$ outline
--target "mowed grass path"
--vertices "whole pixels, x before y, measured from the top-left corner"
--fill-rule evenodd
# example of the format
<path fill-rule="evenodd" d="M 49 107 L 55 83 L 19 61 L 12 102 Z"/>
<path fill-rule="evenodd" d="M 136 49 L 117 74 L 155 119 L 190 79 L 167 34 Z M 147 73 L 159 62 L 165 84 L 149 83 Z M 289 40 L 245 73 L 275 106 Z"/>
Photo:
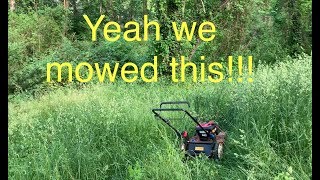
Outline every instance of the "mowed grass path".
<path fill-rule="evenodd" d="M 19 95 L 9 101 L 9 133 L 8 137 L 9 145 L 9 179 L 283 179 L 287 178 L 304 179 L 311 179 L 312 138 L 312 110 L 311 57 L 305 57 L 274 65 L 273 67 L 261 66 L 255 70 L 254 82 L 233 83 L 223 82 L 215 84 L 211 83 L 185 83 L 173 84 L 160 82 L 156 83 L 135 83 L 131 84 L 121 83 L 98 85 L 90 85 L 80 90 L 73 88 L 61 88 L 36 98 L 28 98 L 23 95 Z M 191 103 L 193 113 L 204 119 L 215 119 L 227 133 L 227 138 L 224 156 L 221 162 L 214 162 L 203 157 L 183 162 L 183 155 L 179 150 L 178 144 L 173 132 L 160 121 L 154 118 L 151 109 L 157 107 L 161 101 L 186 100 Z"/>

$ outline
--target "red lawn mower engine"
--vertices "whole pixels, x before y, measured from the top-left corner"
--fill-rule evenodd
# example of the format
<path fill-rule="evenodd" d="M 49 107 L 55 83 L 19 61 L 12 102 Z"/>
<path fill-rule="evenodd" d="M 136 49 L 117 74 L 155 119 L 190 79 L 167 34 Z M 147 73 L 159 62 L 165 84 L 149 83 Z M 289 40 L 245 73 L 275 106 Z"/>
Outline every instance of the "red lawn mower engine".
<path fill-rule="evenodd" d="M 215 133 L 217 128 L 216 129 L 216 124 L 212 121 L 210 121 L 205 123 L 201 123 L 199 124 L 203 127 L 201 128 L 200 126 L 196 126 L 196 133 L 198 136 L 200 141 L 209 141 L 209 140 L 214 138 L 214 136 L 218 134 Z M 205 130 L 210 133 L 209 137 L 208 134 L 203 130 Z"/>

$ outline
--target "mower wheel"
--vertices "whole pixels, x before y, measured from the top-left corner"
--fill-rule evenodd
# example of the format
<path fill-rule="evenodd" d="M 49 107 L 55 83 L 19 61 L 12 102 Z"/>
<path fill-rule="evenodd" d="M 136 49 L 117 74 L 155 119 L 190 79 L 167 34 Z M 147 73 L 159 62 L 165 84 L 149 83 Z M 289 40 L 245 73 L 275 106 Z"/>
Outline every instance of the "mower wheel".
<path fill-rule="evenodd" d="M 222 158 L 223 152 L 223 143 L 216 143 L 214 147 L 214 151 L 213 158 L 216 160 L 220 160 Z"/>

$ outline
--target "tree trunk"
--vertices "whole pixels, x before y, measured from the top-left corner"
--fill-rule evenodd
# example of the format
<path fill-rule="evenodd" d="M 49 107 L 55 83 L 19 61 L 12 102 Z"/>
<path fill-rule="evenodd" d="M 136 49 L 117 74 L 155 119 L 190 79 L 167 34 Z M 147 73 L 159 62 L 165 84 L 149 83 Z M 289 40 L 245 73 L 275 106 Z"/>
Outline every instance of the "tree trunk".
<path fill-rule="evenodd" d="M 10 11 L 14 11 L 15 9 L 15 0 L 10 0 Z"/>
<path fill-rule="evenodd" d="M 69 6 L 69 4 L 68 0 L 64 0 L 64 7 L 66 10 Z"/>
<path fill-rule="evenodd" d="M 147 0 L 143 0 L 143 15 L 147 15 L 148 14 L 147 5 Z"/>
<path fill-rule="evenodd" d="M 290 54 L 293 56 L 295 56 L 297 52 L 298 54 L 301 53 L 300 48 L 301 44 L 301 40 L 303 35 L 301 32 L 301 29 L 297 27 L 302 27 L 302 25 L 300 22 L 300 15 L 297 2 L 294 0 L 290 0 L 288 3 L 288 8 L 289 18 L 291 23 L 289 26 L 289 35 L 288 40 L 289 38 L 289 44 L 291 44 L 291 50 Z"/>
<path fill-rule="evenodd" d="M 168 0 L 167 3 L 167 15 L 169 18 L 171 22 L 172 22 L 176 21 L 175 16 L 176 12 L 178 11 L 178 7 L 175 1 L 176 0 Z M 173 44 L 169 45 L 169 57 L 170 59 L 175 56 L 176 50 L 176 49 L 174 46 L 176 45 Z M 165 27 L 166 34 L 165 35 L 165 39 L 170 39 L 169 34 L 173 34 L 172 29 L 166 26 L 165 25 L 166 29 Z"/>
<path fill-rule="evenodd" d="M 99 0 L 99 7 L 100 15 L 104 14 L 103 13 L 103 9 L 102 11 L 103 7 L 103 1 L 101 0 Z"/>
<path fill-rule="evenodd" d="M 114 19 L 114 14 L 112 13 L 114 13 L 112 8 L 113 6 L 113 1 L 111 0 L 107 0 L 106 3 L 106 13 L 107 17 L 111 18 L 109 19 Z"/>
<path fill-rule="evenodd" d="M 67 21 L 65 21 L 63 29 L 64 29 L 63 32 L 63 36 L 66 36 L 67 34 L 67 30 L 68 32 L 67 28 L 68 24 L 67 25 Z M 69 4 L 68 0 L 64 0 L 63 3 L 64 9 L 67 10 L 69 6 Z M 65 16 L 67 16 L 67 11 L 65 11 Z"/>
<path fill-rule="evenodd" d="M 38 8 L 38 2 L 35 1 L 33 2 L 34 8 L 37 12 Z"/>

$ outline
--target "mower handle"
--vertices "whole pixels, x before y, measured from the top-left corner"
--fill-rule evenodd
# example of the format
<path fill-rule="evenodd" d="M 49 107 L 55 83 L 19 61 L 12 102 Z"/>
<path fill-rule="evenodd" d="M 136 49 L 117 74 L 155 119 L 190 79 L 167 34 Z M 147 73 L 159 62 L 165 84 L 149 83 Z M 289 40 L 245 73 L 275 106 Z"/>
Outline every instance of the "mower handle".
<path fill-rule="evenodd" d="M 172 101 L 170 102 L 163 102 L 160 104 L 160 108 L 162 108 L 162 105 L 165 104 L 187 104 L 190 109 L 190 103 L 186 101 Z"/>
<path fill-rule="evenodd" d="M 169 101 L 165 102 L 161 102 L 160 105 L 160 110 L 162 107 L 162 105 L 167 105 L 165 104 L 170 105 L 176 105 L 187 104 L 189 109 L 190 107 L 190 103 L 186 101 Z M 183 117 L 184 119 L 185 115 L 185 113 Z"/>
<path fill-rule="evenodd" d="M 211 135 L 206 131 L 208 130 L 205 130 L 197 120 L 196 118 L 192 116 L 189 112 L 183 109 L 179 108 L 169 108 L 171 109 L 165 108 L 167 109 L 163 108 L 159 108 L 161 109 L 152 109 L 152 111 L 155 115 L 157 117 L 164 121 L 164 122 L 168 125 L 176 132 L 178 137 L 181 137 L 181 135 L 178 130 L 171 125 L 169 120 L 166 119 L 160 115 L 157 111 L 181 111 L 188 115 L 204 132 L 207 132 L 205 133 L 209 136 Z"/>

